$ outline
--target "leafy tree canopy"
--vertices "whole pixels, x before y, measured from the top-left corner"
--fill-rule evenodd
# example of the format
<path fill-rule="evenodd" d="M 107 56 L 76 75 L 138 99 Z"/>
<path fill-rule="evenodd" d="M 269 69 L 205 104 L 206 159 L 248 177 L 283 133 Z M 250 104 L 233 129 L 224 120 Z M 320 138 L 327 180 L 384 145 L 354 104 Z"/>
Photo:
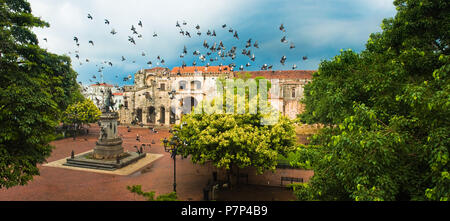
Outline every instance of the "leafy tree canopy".
<path fill-rule="evenodd" d="M 85 99 L 85 100 L 68 106 L 63 115 L 63 122 L 67 124 L 77 124 L 80 128 L 83 124 L 94 123 L 100 118 L 101 112 L 94 104 L 91 100 L 87 99 Z"/>
<path fill-rule="evenodd" d="M 310 162 L 315 174 L 309 183 L 298 187 L 296 191 L 300 199 L 305 200 L 450 200 L 450 177 L 449 173 L 450 89 L 449 75 L 450 69 L 449 41 L 450 31 L 450 4 L 443 0 L 396 0 L 394 4 L 398 12 L 394 18 L 385 19 L 382 24 L 382 32 L 371 34 L 364 51 L 356 53 L 349 50 L 343 51 L 331 60 L 322 62 L 311 83 L 305 87 L 305 98 L 306 110 L 300 117 L 302 121 L 309 123 L 320 123 L 329 125 L 312 138 L 311 146 L 301 148 L 299 161 Z"/>
<path fill-rule="evenodd" d="M 51 151 L 50 142 L 53 136 L 55 127 L 58 123 L 62 113 L 69 104 L 82 99 L 76 79 L 77 74 L 71 67 L 70 58 L 53 54 L 39 47 L 37 37 L 32 31 L 32 27 L 49 27 L 47 23 L 31 14 L 30 4 L 24 0 L 0 0 L 0 188 L 26 184 L 35 175 L 40 174 L 35 164 L 44 162 Z"/>
<path fill-rule="evenodd" d="M 127 186 L 127 189 L 131 192 L 137 194 L 137 195 L 145 197 L 147 201 L 177 201 L 177 196 L 176 192 L 172 192 L 167 194 L 163 194 L 159 195 L 155 200 L 155 193 L 154 191 L 146 192 L 142 191 L 142 186 L 140 185 L 135 185 L 131 186 Z"/>
<path fill-rule="evenodd" d="M 277 158 L 278 154 L 285 154 L 294 149 L 295 139 L 295 134 L 294 127 L 289 119 L 283 116 L 278 116 L 279 112 L 270 106 L 262 105 L 253 113 L 249 112 L 251 106 L 256 108 L 259 101 L 260 94 L 248 97 L 248 93 L 239 95 L 235 89 L 228 86 L 210 103 L 204 100 L 200 103 L 192 113 L 183 116 L 181 125 L 175 125 L 176 134 L 181 141 L 186 141 L 187 145 L 180 148 L 179 153 L 185 156 L 192 155 L 191 162 L 202 164 L 208 162 L 212 162 L 215 167 L 230 170 L 235 166 L 241 168 L 253 166 L 261 173 L 265 170 L 275 170 L 277 163 Z M 271 119 L 274 124 L 263 125 L 263 119 Z M 234 101 L 224 97 L 228 92 L 232 94 Z M 226 113 L 226 109 L 234 105 L 233 112 Z M 245 100 L 245 105 L 236 105 L 238 100 L 242 102 Z M 197 108 L 202 108 L 203 113 L 196 113 Z M 220 111 L 210 110 L 219 107 Z M 244 86 L 237 83 L 237 87 Z"/>

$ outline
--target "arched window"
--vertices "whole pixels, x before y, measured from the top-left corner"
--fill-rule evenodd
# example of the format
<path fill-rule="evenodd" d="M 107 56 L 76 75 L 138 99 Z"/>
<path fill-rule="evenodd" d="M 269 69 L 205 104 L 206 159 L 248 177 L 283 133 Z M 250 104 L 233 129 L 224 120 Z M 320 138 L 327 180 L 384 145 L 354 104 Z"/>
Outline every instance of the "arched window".
<path fill-rule="evenodd" d="M 187 82 L 183 80 L 179 82 L 179 90 L 183 90 L 186 89 L 187 83 Z"/>
<path fill-rule="evenodd" d="M 195 81 L 191 81 L 191 90 L 200 90 L 201 88 L 201 82 L 197 80 L 193 80 Z"/>

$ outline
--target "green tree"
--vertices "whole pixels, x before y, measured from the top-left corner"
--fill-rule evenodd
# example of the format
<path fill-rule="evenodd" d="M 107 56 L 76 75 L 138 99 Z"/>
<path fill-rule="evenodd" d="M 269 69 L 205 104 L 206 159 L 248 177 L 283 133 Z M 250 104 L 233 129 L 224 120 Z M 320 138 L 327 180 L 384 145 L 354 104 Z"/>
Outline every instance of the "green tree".
<path fill-rule="evenodd" d="M 142 189 L 141 185 L 134 185 L 132 186 L 127 186 L 127 189 L 131 192 L 137 194 L 137 195 L 145 197 L 147 201 L 177 201 L 177 196 L 176 192 L 172 192 L 167 194 L 162 194 L 157 197 L 156 200 L 154 199 L 155 193 L 154 191 L 146 192 L 142 191 Z"/>
<path fill-rule="evenodd" d="M 63 114 L 63 122 L 66 124 L 74 125 L 78 126 L 74 129 L 79 130 L 82 126 L 83 124 L 94 123 L 98 121 L 101 114 L 101 112 L 90 99 L 85 99 L 84 101 L 75 103 L 76 104 L 69 105 Z"/>
<path fill-rule="evenodd" d="M 39 174 L 36 164 L 44 162 L 51 152 L 52 147 L 48 144 L 53 137 L 54 129 L 58 123 L 63 110 L 71 103 L 82 99 L 76 79 L 76 73 L 71 69 L 70 58 L 53 54 L 39 47 L 37 38 L 31 29 L 35 27 L 49 27 L 48 23 L 32 15 L 29 3 L 24 0 L 0 0 L 0 188 L 26 184 L 35 175 Z"/>
<path fill-rule="evenodd" d="M 186 157 L 190 155 L 193 163 L 203 164 L 210 161 L 216 168 L 226 169 L 228 174 L 232 173 L 233 167 L 243 168 L 248 167 L 255 167 L 260 174 L 265 170 L 275 170 L 278 162 L 278 154 L 286 154 L 295 148 L 295 133 L 293 124 L 288 118 L 281 116 L 273 125 L 263 125 L 262 121 L 263 117 L 269 117 L 279 112 L 269 106 L 262 105 L 254 114 L 249 112 L 249 107 L 252 106 L 256 107 L 260 95 L 254 96 L 245 100 L 245 106 L 236 107 L 236 102 L 241 99 L 234 88 L 228 87 L 228 91 L 223 88 L 224 93 L 220 93 L 209 106 L 204 100 L 195 108 L 203 108 L 203 112 L 199 113 L 195 111 L 182 117 L 182 123 L 173 127 L 179 140 L 188 144 L 179 146 L 178 153 Z M 228 92 L 234 93 L 234 102 L 223 98 Z M 224 113 L 227 107 L 233 106 L 233 102 L 235 107 L 233 113 Z M 213 112 L 210 108 L 218 108 L 223 112 Z M 240 108 L 245 108 L 245 112 L 239 114 Z M 249 98 L 247 92 L 244 96 Z M 219 102 L 220 99 L 225 102 Z"/>
<path fill-rule="evenodd" d="M 305 87 L 305 96 L 306 112 L 300 116 L 302 121 L 310 123 L 320 123 L 329 125 L 312 138 L 311 145 L 300 149 L 302 162 L 310 161 L 315 173 L 309 183 L 296 188 L 299 199 L 306 200 L 450 200 L 449 152 L 450 142 L 449 136 L 450 126 L 450 84 L 448 75 L 450 71 L 449 41 L 450 31 L 450 5 L 447 1 L 403 0 L 396 0 L 394 4 L 398 12 L 394 18 L 385 19 L 382 24 L 382 32 L 372 34 L 367 42 L 365 50 L 358 54 L 348 50 L 329 61 L 323 61 L 320 65 L 318 72 L 314 74 L 313 81 Z"/>

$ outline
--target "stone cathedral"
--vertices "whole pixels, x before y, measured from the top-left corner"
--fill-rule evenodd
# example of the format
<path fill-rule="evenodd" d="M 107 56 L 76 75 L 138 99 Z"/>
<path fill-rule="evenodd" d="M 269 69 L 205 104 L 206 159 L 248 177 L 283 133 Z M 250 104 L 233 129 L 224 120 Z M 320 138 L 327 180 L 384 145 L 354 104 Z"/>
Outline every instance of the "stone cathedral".
<path fill-rule="evenodd" d="M 299 102 L 303 97 L 303 89 L 304 85 L 311 81 L 314 71 L 296 70 L 278 71 L 274 70 L 264 71 L 246 71 L 240 72 L 227 70 L 227 67 L 219 66 L 193 66 L 189 67 L 176 67 L 171 70 L 167 68 L 158 67 L 150 69 L 143 69 L 134 74 L 134 85 L 126 86 L 123 87 L 123 104 L 119 109 L 120 123 L 125 125 L 132 124 L 154 127 L 165 127 L 178 123 L 182 115 L 190 112 L 193 106 L 195 107 L 201 101 L 216 90 L 216 82 L 219 78 L 226 79 L 238 78 L 242 73 L 252 78 L 261 76 L 270 81 L 272 86 L 269 91 L 268 96 L 268 102 L 282 114 L 292 119 L 303 111 L 303 105 Z"/>

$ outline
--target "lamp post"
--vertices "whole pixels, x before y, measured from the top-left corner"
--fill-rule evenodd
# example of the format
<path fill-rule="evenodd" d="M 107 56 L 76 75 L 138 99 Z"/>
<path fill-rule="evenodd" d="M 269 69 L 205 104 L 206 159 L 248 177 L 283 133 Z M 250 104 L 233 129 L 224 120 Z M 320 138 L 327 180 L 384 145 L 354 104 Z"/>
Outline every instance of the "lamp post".
<path fill-rule="evenodd" d="M 174 176 L 173 191 L 176 192 L 176 156 L 180 145 L 187 146 L 187 142 L 186 141 L 182 142 L 180 142 L 180 138 L 175 134 L 171 139 L 170 137 L 170 141 L 166 138 L 165 137 L 163 141 L 165 152 L 171 153 L 171 158 L 173 159 L 174 163 Z M 177 130 L 173 130 L 172 133 L 177 133 Z"/>
<path fill-rule="evenodd" d="M 175 134 L 171 139 L 169 142 L 165 137 L 164 140 L 163 140 L 165 152 L 171 152 L 171 157 L 173 158 L 174 166 L 174 176 L 173 191 L 176 192 L 176 158 L 178 146 L 178 138 Z"/>

